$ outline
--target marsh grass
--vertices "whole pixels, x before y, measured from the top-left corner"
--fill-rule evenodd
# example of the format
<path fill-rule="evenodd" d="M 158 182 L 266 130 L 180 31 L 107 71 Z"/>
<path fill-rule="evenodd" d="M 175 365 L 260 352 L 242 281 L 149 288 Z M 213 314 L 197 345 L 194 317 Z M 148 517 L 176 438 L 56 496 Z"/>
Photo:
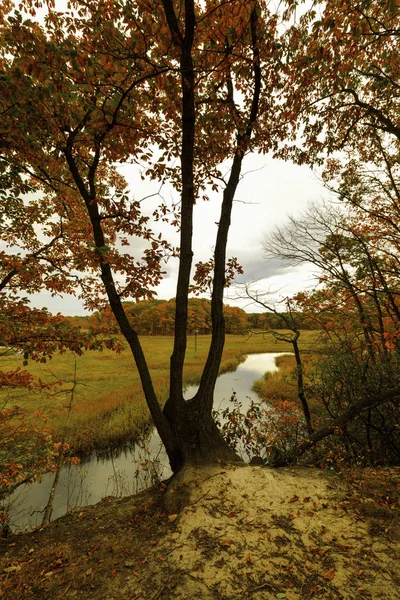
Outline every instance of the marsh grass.
<path fill-rule="evenodd" d="M 268 397 L 269 401 L 280 400 L 297 402 L 297 392 L 296 383 L 293 374 L 295 366 L 295 356 L 287 355 L 281 357 L 277 357 L 276 364 L 280 370 L 273 372 L 267 372 L 260 378 L 254 381 L 252 388 L 261 398 Z"/>
<path fill-rule="evenodd" d="M 279 370 L 274 372 L 267 372 L 260 378 L 254 381 L 252 388 L 260 398 L 268 397 L 271 401 L 289 401 L 299 403 L 296 374 L 296 364 L 294 354 L 287 354 L 276 358 L 275 361 Z M 313 362 L 317 355 L 312 351 L 308 354 L 303 354 L 302 359 L 304 378 L 307 386 L 307 381 Z M 313 400 L 309 399 L 310 408 L 317 411 L 319 406 L 313 404 Z"/>
<path fill-rule="evenodd" d="M 75 452 L 87 454 L 92 451 L 114 447 L 134 437 L 137 432 L 150 422 L 150 417 L 141 386 L 139 376 L 130 351 L 126 348 L 119 354 L 110 351 L 88 352 L 77 358 L 77 378 L 76 399 L 68 425 L 66 440 L 72 445 Z M 46 363 L 36 363 L 30 360 L 27 367 L 23 367 L 21 356 L 0 356 L 0 366 L 2 370 L 25 368 L 35 376 L 46 382 L 54 382 L 54 389 L 47 393 L 34 391 L 18 390 L 7 396 L 0 394 L 0 402 L 7 400 L 8 405 L 18 404 L 25 407 L 38 408 L 46 415 L 47 425 L 57 439 L 61 437 L 67 410 L 67 391 L 70 387 L 73 376 L 74 356 L 68 353 L 56 355 Z M 290 351 L 290 344 L 278 342 L 269 336 L 258 335 L 246 336 L 227 335 L 220 373 L 234 370 L 249 353 Z M 147 357 L 156 393 L 162 405 L 167 400 L 169 383 L 169 361 L 173 346 L 173 337 L 149 336 L 140 338 Z M 189 336 L 184 371 L 184 381 L 187 385 L 197 383 L 206 359 L 211 337 L 198 335 L 196 345 L 194 336 Z M 304 332 L 302 343 L 304 348 L 313 347 L 318 332 Z"/>

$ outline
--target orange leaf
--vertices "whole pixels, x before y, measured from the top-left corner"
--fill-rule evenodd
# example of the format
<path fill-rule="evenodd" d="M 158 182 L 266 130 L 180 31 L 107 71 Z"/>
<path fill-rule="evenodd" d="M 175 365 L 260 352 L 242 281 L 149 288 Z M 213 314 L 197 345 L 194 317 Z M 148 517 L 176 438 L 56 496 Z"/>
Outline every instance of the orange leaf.
<path fill-rule="evenodd" d="M 326 572 L 322 575 L 324 579 L 331 580 L 334 578 L 335 572 L 336 572 L 334 568 L 332 568 Z"/>

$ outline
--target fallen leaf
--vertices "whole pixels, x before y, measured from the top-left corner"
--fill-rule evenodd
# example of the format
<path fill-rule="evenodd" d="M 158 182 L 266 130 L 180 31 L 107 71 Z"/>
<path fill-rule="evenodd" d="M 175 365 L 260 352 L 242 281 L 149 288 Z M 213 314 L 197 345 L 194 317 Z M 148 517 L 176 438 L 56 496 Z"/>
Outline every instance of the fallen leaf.
<path fill-rule="evenodd" d="M 310 502 L 310 497 L 305 497 L 303 500 L 304 503 L 306 503 Z"/>
<path fill-rule="evenodd" d="M 173 523 L 178 518 L 178 514 L 170 514 L 172 515 L 168 515 L 168 519 L 170 523 Z"/>
<path fill-rule="evenodd" d="M 313 595 L 317 593 L 319 589 L 317 585 L 315 585 L 311 587 L 310 590 L 311 595 Z"/>
<path fill-rule="evenodd" d="M 334 568 L 332 568 L 326 572 L 322 575 L 322 577 L 328 580 L 332 580 L 334 578 L 335 572 L 336 572 Z"/>
<path fill-rule="evenodd" d="M 98 543 L 89 550 L 88 551 L 88 555 L 92 555 L 95 552 L 100 548 L 100 543 Z"/>
<path fill-rule="evenodd" d="M 86 571 L 85 575 L 86 573 L 86 576 L 90 576 L 92 573 L 93 569 L 91 568 L 90 568 Z"/>
<path fill-rule="evenodd" d="M 114 579 L 117 573 L 117 569 L 115 567 L 112 571 L 111 576 L 112 579 Z"/>
<path fill-rule="evenodd" d="M 5 573 L 9 573 L 22 570 L 21 569 L 21 565 L 16 565 L 18 566 L 11 566 L 3 569 L 3 570 Z"/>
<path fill-rule="evenodd" d="M 228 540 L 223 540 L 221 543 L 222 546 L 227 547 L 231 546 L 232 545 L 232 541 Z"/>
<path fill-rule="evenodd" d="M 294 497 L 289 500 L 289 503 L 291 503 L 295 502 L 299 500 L 299 498 L 296 494 Z"/>
<path fill-rule="evenodd" d="M 228 517 L 236 517 L 237 513 L 236 513 L 232 511 L 228 513 Z"/>

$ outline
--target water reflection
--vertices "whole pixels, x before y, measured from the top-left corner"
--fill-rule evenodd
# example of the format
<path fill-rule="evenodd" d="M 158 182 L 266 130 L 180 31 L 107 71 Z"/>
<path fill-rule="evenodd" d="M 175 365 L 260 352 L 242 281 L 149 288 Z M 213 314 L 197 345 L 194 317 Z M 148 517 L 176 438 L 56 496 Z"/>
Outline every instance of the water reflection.
<path fill-rule="evenodd" d="M 51 520 L 58 518 L 70 510 L 78 507 L 96 503 L 108 496 L 120 497 L 131 495 L 154 484 L 158 480 L 167 478 L 171 474 L 166 456 L 157 433 L 149 431 L 146 439 L 130 448 L 126 447 L 121 451 L 108 456 L 96 457 L 81 462 L 79 466 L 73 465 L 62 467 L 51 513 Z M 251 389 L 253 382 L 267 371 L 277 371 L 275 358 L 283 353 L 252 354 L 233 372 L 224 374 L 219 377 L 216 384 L 214 405 L 215 409 L 223 409 L 228 406 L 231 395 L 234 391 L 245 410 L 252 399 L 257 401 L 257 396 Z M 45 508 L 48 502 L 54 478 L 54 472 L 43 476 L 40 481 L 22 486 L 10 498 L 10 524 L 13 531 L 34 527 L 41 524 Z M 191 398 L 197 392 L 197 386 L 189 386 L 185 392 L 185 398 Z"/>
<path fill-rule="evenodd" d="M 253 382 L 267 371 L 273 372 L 279 369 L 276 365 L 275 358 L 284 353 L 264 353 L 260 354 L 249 355 L 243 363 L 239 365 L 234 372 L 226 373 L 218 377 L 215 388 L 214 397 L 214 408 L 218 410 L 227 408 L 230 405 L 229 400 L 233 392 L 235 392 L 245 411 L 250 405 L 251 400 L 256 401 L 258 398 L 256 393 L 251 390 Z M 186 399 L 193 397 L 199 386 L 188 386 L 184 394 Z"/>

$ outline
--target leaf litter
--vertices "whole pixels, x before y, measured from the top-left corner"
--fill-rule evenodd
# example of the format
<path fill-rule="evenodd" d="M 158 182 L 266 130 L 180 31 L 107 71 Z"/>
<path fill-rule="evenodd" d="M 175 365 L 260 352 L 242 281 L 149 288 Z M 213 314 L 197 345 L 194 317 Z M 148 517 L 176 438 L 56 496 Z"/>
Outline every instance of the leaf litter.
<path fill-rule="evenodd" d="M 162 484 L 131 498 L 103 500 L 100 504 L 71 513 L 47 526 L 0 542 L 0 598 L 6 600 L 92 599 L 97 600 L 219 599 L 223 600 L 302 599 L 397 600 L 400 596 L 400 470 L 366 470 L 341 476 L 318 469 L 270 469 L 257 466 L 228 465 L 187 468 L 168 490 Z"/>

